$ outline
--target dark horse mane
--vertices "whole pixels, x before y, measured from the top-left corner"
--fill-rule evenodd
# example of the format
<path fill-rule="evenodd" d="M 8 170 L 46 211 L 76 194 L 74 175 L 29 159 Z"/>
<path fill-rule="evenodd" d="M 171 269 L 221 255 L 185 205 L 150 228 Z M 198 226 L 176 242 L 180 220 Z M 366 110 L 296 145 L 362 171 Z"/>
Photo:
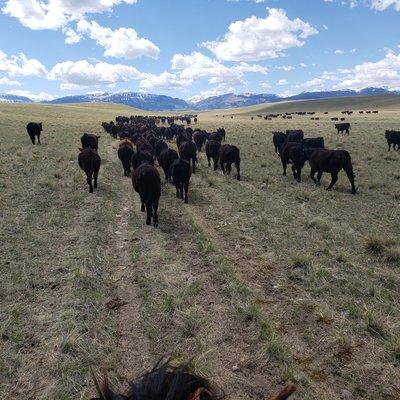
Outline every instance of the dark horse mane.
<path fill-rule="evenodd" d="M 160 360 L 151 371 L 145 373 L 129 384 L 130 387 L 127 395 L 123 395 L 112 392 L 106 374 L 100 383 L 93 373 L 94 380 L 99 396 L 91 400 L 221 400 L 226 398 L 225 393 L 220 389 L 212 384 L 206 379 L 191 372 L 187 364 L 176 366 L 171 365 L 170 361 L 163 362 Z M 278 395 L 271 398 L 270 400 L 285 400 L 296 390 L 296 386 L 290 385 L 282 390 Z"/>

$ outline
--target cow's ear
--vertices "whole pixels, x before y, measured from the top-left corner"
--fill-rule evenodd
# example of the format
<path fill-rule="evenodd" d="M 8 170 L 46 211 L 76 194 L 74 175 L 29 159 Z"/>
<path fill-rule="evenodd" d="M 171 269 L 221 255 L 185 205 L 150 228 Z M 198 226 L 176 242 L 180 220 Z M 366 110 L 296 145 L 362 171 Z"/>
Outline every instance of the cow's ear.
<path fill-rule="evenodd" d="M 101 137 L 102 136 L 97 136 L 97 139 L 100 139 Z"/>
<path fill-rule="evenodd" d="M 79 151 L 83 151 L 83 149 L 81 148 L 79 148 Z"/>

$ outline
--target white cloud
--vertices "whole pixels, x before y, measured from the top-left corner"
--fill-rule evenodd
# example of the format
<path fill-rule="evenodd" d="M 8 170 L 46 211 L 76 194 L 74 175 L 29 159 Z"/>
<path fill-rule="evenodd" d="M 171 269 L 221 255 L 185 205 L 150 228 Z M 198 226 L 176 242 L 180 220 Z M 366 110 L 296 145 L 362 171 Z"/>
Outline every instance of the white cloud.
<path fill-rule="evenodd" d="M 55 98 L 54 96 L 50 94 L 45 92 L 41 92 L 36 94 L 29 91 L 23 90 L 11 90 L 6 93 L 10 94 L 27 97 L 36 102 L 53 100 Z"/>
<path fill-rule="evenodd" d="M 366 62 L 355 67 L 349 71 L 345 71 L 345 75 L 341 83 L 336 86 L 339 88 L 344 88 L 359 89 L 370 86 L 381 87 L 387 87 L 393 89 L 400 89 L 400 54 L 397 55 L 393 53 L 387 53 L 383 59 L 377 62 Z"/>
<path fill-rule="evenodd" d="M 7 54 L 0 50 L 0 71 L 7 73 L 10 77 L 19 76 L 41 76 L 46 75 L 47 71 L 45 67 L 41 62 L 36 59 L 29 59 L 22 53 L 8 57 Z"/>
<path fill-rule="evenodd" d="M 82 19 L 87 14 L 108 12 L 116 5 L 124 3 L 131 4 L 136 3 L 138 0 L 6 0 L 2 11 L 6 14 L 18 19 L 22 25 L 34 30 L 49 29 L 56 30 L 66 26 L 70 21 Z"/>
<path fill-rule="evenodd" d="M 237 21 L 231 24 L 222 41 L 209 41 L 202 44 L 219 58 L 217 59 L 228 61 L 254 61 L 266 59 L 276 58 L 283 55 L 284 50 L 295 47 L 300 47 L 304 45 L 304 40 L 310 36 L 318 33 L 318 31 L 308 23 L 298 18 L 290 20 L 283 9 L 267 8 L 267 14 L 266 18 L 259 18 L 255 16 L 250 17 L 242 21 Z"/>
<path fill-rule="evenodd" d="M 70 44 L 74 44 L 80 42 L 81 38 L 81 35 L 77 32 L 72 29 L 73 28 L 65 27 L 67 28 L 63 28 L 63 31 L 66 36 L 65 41 L 65 43 Z"/>
<path fill-rule="evenodd" d="M 67 37 L 66 41 L 70 43 L 78 40 L 81 35 L 87 35 L 105 49 L 104 55 L 106 56 L 130 59 L 146 56 L 153 58 L 157 58 L 160 51 L 157 46 L 147 39 L 141 38 L 133 28 L 119 28 L 115 30 L 100 26 L 97 22 L 93 21 L 80 20 L 77 24 L 77 33 L 70 29 L 66 31 Z"/>
<path fill-rule="evenodd" d="M 338 49 L 334 51 L 334 54 L 341 55 L 345 53 L 343 50 Z"/>
<path fill-rule="evenodd" d="M 0 85 L 15 86 L 20 86 L 22 85 L 21 82 L 14 80 L 10 80 L 9 78 L 5 77 L 1 77 L 0 80 Z"/>
<path fill-rule="evenodd" d="M 379 11 L 383 11 L 387 9 L 388 8 L 393 6 L 396 11 L 400 11 L 400 0 L 371 0 L 371 8 L 372 8 Z"/>
<path fill-rule="evenodd" d="M 243 62 L 237 64 L 231 67 L 228 67 L 216 60 L 206 56 L 199 52 L 194 52 L 189 55 L 179 54 L 175 54 L 171 60 L 171 66 L 172 70 L 179 71 L 180 78 L 185 79 L 192 80 L 199 78 L 209 78 L 209 83 L 228 86 L 236 86 L 245 84 L 244 78 L 246 73 L 258 73 L 265 74 L 269 71 L 267 68 L 257 64 L 250 64 Z"/>
<path fill-rule="evenodd" d="M 287 85 L 288 83 L 288 81 L 284 79 L 282 79 L 278 81 L 277 84 L 277 85 L 284 86 L 282 85 Z"/>
<path fill-rule="evenodd" d="M 262 82 L 260 86 L 264 89 L 270 89 L 271 87 L 271 85 L 267 82 Z"/>
<path fill-rule="evenodd" d="M 181 76 L 168 72 L 164 72 L 159 75 L 150 75 L 148 76 L 140 82 L 140 89 L 151 89 L 155 88 L 164 90 L 179 89 L 187 87 L 192 84 L 192 80 L 187 78 L 182 78 Z"/>
<path fill-rule="evenodd" d="M 78 61 L 68 61 L 56 64 L 50 71 L 46 77 L 50 80 L 56 80 L 61 82 L 61 89 L 68 89 L 88 86 L 113 84 L 119 82 L 129 82 L 127 81 L 142 79 L 145 74 L 140 73 L 136 68 L 129 66 L 118 64 L 111 64 L 103 62 L 99 62 L 92 64 L 85 60 Z"/>
<path fill-rule="evenodd" d="M 359 90 L 368 87 L 385 87 L 394 90 L 400 90 L 400 54 L 396 54 L 392 52 L 388 52 L 382 60 L 375 62 L 367 62 L 357 65 L 353 68 L 339 69 L 334 72 L 325 72 L 320 76 L 296 86 L 296 88 L 303 89 L 350 89 Z"/>

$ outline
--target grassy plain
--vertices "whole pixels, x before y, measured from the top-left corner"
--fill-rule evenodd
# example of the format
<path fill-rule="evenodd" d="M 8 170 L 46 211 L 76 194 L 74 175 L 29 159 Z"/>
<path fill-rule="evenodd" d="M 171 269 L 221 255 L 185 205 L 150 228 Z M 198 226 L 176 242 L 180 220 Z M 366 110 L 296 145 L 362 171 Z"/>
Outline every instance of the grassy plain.
<path fill-rule="evenodd" d="M 159 213 L 160 229 L 146 227 L 129 179 L 124 178 L 116 153 L 116 142 L 101 132 L 101 121 L 141 112 L 128 107 L 98 104 L 61 106 L 21 105 L 0 105 L 0 192 L 1 196 L 0 303 L 0 397 L 14 399 L 89 399 L 94 393 L 89 368 L 106 367 L 116 388 L 126 389 L 124 378 L 132 377 L 166 354 L 191 362 L 195 369 L 212 377 L 234 399 L 264 399 L 290 379 L 301 387 L 293 399 L 343 399 L 350 391 L 355 399 L 394 400 L 400 398 L 400 153 L 388 152 L 383 130 L 400 128 L 400 100 L 373 97 L 357 103 L 357 99 L 288 103 L 200 114 L 198 126 L 210 130 L 225 126 L 228 142 L 240 146 L 242 161 L 242 182 L 208 169 L 204 153 L 200 154 L 199 172 L 192 178 L 188 206 L 176 200 L 172 188 L 164 183 Z M 304 168 L 302 184 L 295 183 L 291 176 L 283 177 L 280 163 L 272 148 L 271 130 L 302 128 L 308 137 L 324 136 L 328 148 L 343 148 L 351 152 L 359 194 L 352 196 L 344 173 L 331 193 L 324 190 L 330 177 L 323 177 L 323 186 L 316 187 L 308 177 L 309 167 Z M 76 161 L 80 135 L 85 131 L 101 133 L 99 153 L 103 160 L 97 193 L 90 195 Z M 343 109 L 379 109 L 380 114 L 347 116 L 353 127 L 349 137 L 336 137 L 330 118 Z M 296 111 L 317 111 L 321 121 L 311 121 L 309 116 L 269 121 L 249 117 L 258 113 Z M 28 121 L 43 121 L 42 146 L 32 146 L 24 127 Z"/>

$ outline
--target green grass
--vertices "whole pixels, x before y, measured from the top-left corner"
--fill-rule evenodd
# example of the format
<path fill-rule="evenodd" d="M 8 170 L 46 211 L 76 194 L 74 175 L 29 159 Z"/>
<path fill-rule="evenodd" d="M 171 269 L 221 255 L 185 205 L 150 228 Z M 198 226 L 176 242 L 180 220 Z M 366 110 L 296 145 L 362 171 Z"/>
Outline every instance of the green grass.
<path fill-rule="evenodd" d="M 1 158 L 0 163 L 1 248 L 0 325 L 0 398 L 88 399 L 95 395 L 88 368 L 105 365 L 115 386 L 124 388 L 124 379 L 139 373 L 165 354 L 193 363 L 198 371 L 206 373 L 229 392 L 234 387 L 235 399 L 250 399 L 256 393 L 272 394 L 284 381 L 292 380 L 301 387 L 296 399 L 340 399 L 340 389 L 348 389 L 356 399 L 397 399 L 399 384 L 400 303 L 399 252 L 400 242 L 398 168 L 400 153 L 387 151 L 383 130 L 399 128 L 397 97 L 380 97 L 266 105 L 222 112 L 235 118 L 222 118 L 221 112 L 199 114 L 199 127 L 212 131 L 223 125 L 227 131 L 227 141 L 241 147 L 242 182 L 213 171 L 201 153 L 198 172 L 192 177 L 188 206 L 176 199 L 173 188 L 163 182 L 159 215 L 160 229 L 146 227 L 129 179 L 123 178 L 114 143 L 100 128 L 101 121 L 140 112 L 127 107 L 100 104 L 60 106 L 26 105 L 0 105 Z M 324 136 L 328 148 L 345 148 L 351 153 L 359 193 L 353 197 L 343 172 L 334 190 L 325 192 L 330 177 L 324 176 L 319 188 L 308 178 L 309 166 L 305 166 L 301 185 L 282 175 L 281 164 L 273 151 L 271 130 L 303 128 L 307 136 Z M 82 132 L 99 132 L 102 162 L 97 193 L 89 195 L 83 174 L 75 162 Z M 347 118 L 353 125 L 350 137 L 336 137 L 329 118 L 342 109 L 380 108 L 378 116 L 355 115 Z M 292 121 L 250 119 L 250 114 L 307 109 L 330 110 L 317 121 L 295 116 Z M 29 121 L 43 121 L 42 146 L 31 146 L 24 126 Z M 117 296 L 128 304 L 117 310 L 107 310 L 106 303 Z"/>

